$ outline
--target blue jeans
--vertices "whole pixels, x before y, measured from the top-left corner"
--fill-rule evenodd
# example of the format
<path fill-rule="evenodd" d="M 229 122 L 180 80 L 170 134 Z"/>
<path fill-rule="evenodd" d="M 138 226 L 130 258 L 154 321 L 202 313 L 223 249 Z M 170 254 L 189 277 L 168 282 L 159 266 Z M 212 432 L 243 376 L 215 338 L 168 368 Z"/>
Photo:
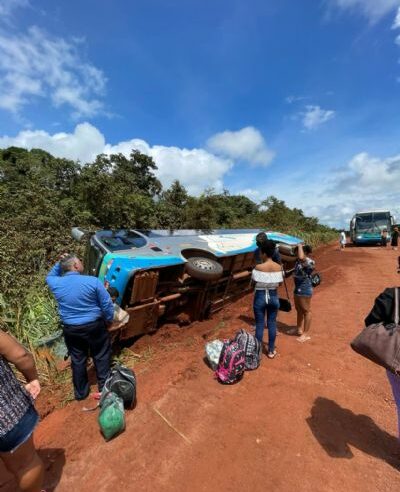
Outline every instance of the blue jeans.
<path fill-rule="evenodd" d="M 28 408 L 27 411 L 16 425 L 5 435 L 0 437 L 0 452 L 11 452 L 15 451 L 18 447 L 25 443 L 30 437 L 39 421 L 39 416 L 35 409 L 33 405 Z"/>
<path fill-rule="evenodd" d="M 277 327 L 276 322 L 279 305 L 279 299 L 276 288 L 275 290 L 268 290 L 268 301 L 267 298 L 267 292 L 264 290 L 257 290 L 255 291 L 253 307 L 256 324 L 256 331 L 255 336 L 262 344 L 265 324 L 265 315 L 267 315 L 268 341 L 268 351 L 273 352 L 275 348 L 276 331 Z"/>

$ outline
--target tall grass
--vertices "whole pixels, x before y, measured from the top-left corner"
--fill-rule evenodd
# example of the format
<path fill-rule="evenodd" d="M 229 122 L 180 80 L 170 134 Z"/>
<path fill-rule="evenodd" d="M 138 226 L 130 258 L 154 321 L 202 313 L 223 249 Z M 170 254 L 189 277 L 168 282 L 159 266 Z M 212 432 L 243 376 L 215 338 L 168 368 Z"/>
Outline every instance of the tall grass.
<path fill-rule="evenodd" d="M 55 333 L 60 329 L 59 324 L 59 320 L 55 302 L 45 286 L 34 286 L 29 289 L 25 298 L 16 306 L 11 306 L 0 293 L 0 328 L 10 333 L 21 343 L 30 350 L 34 357 L 39 374 L 42 381 L 53 382 L 57 377 L 58 373 L 55 362 L 51 357 L 47 357 L 38 350 L 40 340 Z"/>
<path fill-rule="evenodd" d="M 59 328 L 59 320 L 55 302 L 44 286 L 42 289 L 36 287 L 29 290 L 26 296 L 19 305 L 13 307 L 8 304 L 2 295 L 0 295 L 0 326 L 14 335 L 20 342 L 29 347 L 37 347 L 39 341 L 44 337 L 54 334 Z"/>
<path fill-rule="evenodd" d="M 294 231 L 292 234 L 304 240 L 305 243 L 315 247 L 332 242 L 333 241 L 338 238 L 338 232 L 329 230 L 328 231 L 308 232 Z"/>

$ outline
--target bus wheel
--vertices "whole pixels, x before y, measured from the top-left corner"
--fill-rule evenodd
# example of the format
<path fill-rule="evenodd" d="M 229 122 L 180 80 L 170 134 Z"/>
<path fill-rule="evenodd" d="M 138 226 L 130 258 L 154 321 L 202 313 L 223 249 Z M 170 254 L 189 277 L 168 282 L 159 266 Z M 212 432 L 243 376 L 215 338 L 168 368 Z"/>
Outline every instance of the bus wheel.
<path fill-rule="evenodd" d="M 203 257 L 192 257 L 188 259 L 185 267 L 187 273 L 192 277 L 199 280 L 209 281 L 218 279 L 222 276 L 223 272 L 223 267 L 215 260 Z"/>

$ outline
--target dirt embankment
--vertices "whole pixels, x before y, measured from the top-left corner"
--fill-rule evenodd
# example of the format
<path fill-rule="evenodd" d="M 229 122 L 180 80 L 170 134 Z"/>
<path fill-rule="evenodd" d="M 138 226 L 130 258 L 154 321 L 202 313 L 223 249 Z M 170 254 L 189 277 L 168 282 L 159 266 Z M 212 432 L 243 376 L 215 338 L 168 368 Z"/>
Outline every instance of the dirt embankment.
<path fill-rule="evenodd" d="M 211 319 L 185 328 L 165 326 L 152 337 L 143 337 L 133 349 L 142 356 L 134 366 L 138 377 L 138 400 L 136 408 L 127 414 L 127 428 L 124 434 L 106 444 L 98 432 L 96 413 L 82 413 L 82 403 L 73 403 L 48 415 L 40 425 L 36 434 L 36 441 L 47 467 L 46 484 L 47 490 L 106 491 L 122 490 L 157 491 L 265 491 L 394 491 L 399 489 L 399 469 L 396 412 L 384 371 L 350 351 L 349 342 L 360 329 L 376 295 L 384 288 L 398 283 L 395 252 L 378 248 L 348 248 L 344 253 L 330 246 L 317 251 L 317 269 L 323 273 L 323 283 L 315 292 L 313 303 L 314 318 L 311 341 L 301 344 L 287 332 L 295 323 L 295 312 L 279 314 L 278 357 L 272 361 L 265 357 L 257 371 L 247 373 L 239 385 L 222 386 L 213 379 L 213 374 L 203 361 L 204 344 L 207 340 L 232 336 L 239 328 L 253 329 L 252 296 L 248 295 Z M 10 477 L 0 468 L 0 491 L 5 492 L 16 490 Z"/>

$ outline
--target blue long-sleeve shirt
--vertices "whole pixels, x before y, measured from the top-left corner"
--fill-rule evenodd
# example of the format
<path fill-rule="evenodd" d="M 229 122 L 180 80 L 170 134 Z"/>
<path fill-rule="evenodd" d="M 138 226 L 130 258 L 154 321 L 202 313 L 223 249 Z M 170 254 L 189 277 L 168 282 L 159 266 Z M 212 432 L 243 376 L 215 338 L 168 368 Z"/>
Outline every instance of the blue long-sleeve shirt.
<path fill-rule="evenodd" d="M 93 322 L 102 318 L 107 322 L 112 322 L 114 314 L 114 307 L 110 295 L 97 277 L 85 275 L 82 275 L 78 272 L 66 272 L 63 276 L 59 262 L 57 263 L 47 275 L 46 281 L 58 304 L 59 313 L 62 321 L 66 324 L 73 325 L 81 325 Z"/>

